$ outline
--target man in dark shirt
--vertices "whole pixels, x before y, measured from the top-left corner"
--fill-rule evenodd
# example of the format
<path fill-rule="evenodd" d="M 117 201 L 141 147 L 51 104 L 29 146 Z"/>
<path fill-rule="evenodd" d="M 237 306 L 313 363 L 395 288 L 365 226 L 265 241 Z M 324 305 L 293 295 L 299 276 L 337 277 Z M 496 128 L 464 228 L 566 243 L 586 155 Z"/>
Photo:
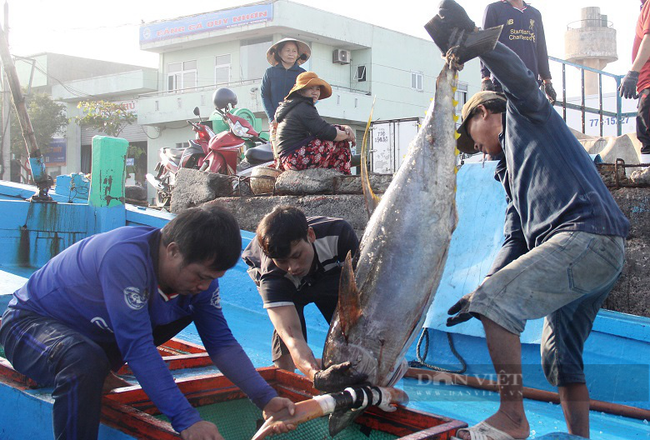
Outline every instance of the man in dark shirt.
<path fill-rule="evenodd" d="M 483 283 L 473 292 L 465 296 L 449 310 L 448 325 L 455 325 L 475 317 L 482 321 L 491 358 L 498 376 L 501 405 L 496 413 L 470 430 L 459 430 L 458 437 L 469 440 L 471 431 L 481 432 L 489 438 L 528 438 L 530 428 L 523 407 L 520 335 L 528 320 L 545 317 L 541 345 L 543 369 L 549 382 L 558 388 L 566 421 L 571 434 L 589 437 L 589 395 L 585 380 L 582 356 L 583 347 L 601 305 L 620 275 L 624 260 L 624 246 L 629 224 L 603 183 L 591 159 L 537 86 L 536 78 L 516 54 L 498 42 L 495 49 L 482 55 L 481 59 L 503 86 L 505 96 L 492 91 L 480 91 L 463 106 L 457 149 L 467 153 L 480 152 L 494 156 L 503 155 L 497 167 L 496 177 L 503 185 L 508 203 L 504 228 L 505 241 Z M 475 25 L 453 0 L 444 0 L 436 23 L 444 32 L 430 32 L 443 52 L 449 48 L 449 36 L 458 29 L 473 32 Z"/>
<path fill-rule="evenodd" d="M 144 226 L 123 227 L 87 238 L 64 250 L 31 276 L 25 286 L 16 291 L 2 318 L 0 342 L 15 369 L 43 385 L 53 387 L 53 426 L 55 439 L 97 439 L 100 420 L 102 387 L 111 369 L 116 370 L 126 361 L 145 392 L 162 413 L 166 415 L 182 439 L 223 439 L 215 425 L 202 419 L 175 384 L 173 377 L 156 348 L 193 322 L 214 364 L 236 385 L 240 387 L 267 416 L 286 409 L 293 411 L 293 403 L 277 394 L 260 376 L 230 330 L 222 312 L 218 279 L 237 262 L 241 251 L 240 229 L 232 214 L 220 207 L 186 209 L 161 229 Z"/>
<path fill-rule="evenodd" d="M 332 366 L 323 371 L 306 342 L 306 326 L 303 310 L 308 303 L 314 303 L 329 323 L 338 304 L 338 293 L 341 264 L 349 253 L 354 254 L 358 248 L 358 240 L 352 227 L 342 219 L 323 217 L 305 217 L 304 213 L 295 207 L 279 206 L 264 217 L 258 226 L 255 237 L 243 252 L 242 257 L 249 267 L 248 273 L 255 282 L 275 330 L 273 334 L 273 361 L 277 367 L 291 371 L 297 367 L 320 390 L 337 389 L 359 382 L 365 378 L 331 373 L 335 371 L 344 373 L 349 363 L 338 366 Z M 342 380 L 350 383 L 329 383 L 330 380 Z"/>
<path fill-rule="evenodd" d="M 541 83 L 544 91 L 553 104 L 556 99 L 556 92 L 553 90 L 542 18 L 539 11 L 522 0 L 500 0 L 488 5 L 484 13 L 483 28 L 486 29 L 500 25 L 504 26 L 499 41 L 508 47 L 520 57 L 526 66 Z M 482 90 L 493 90 L 502 91 L 501 86 L 491 73 L 490 69 L 481 61 Z"/>

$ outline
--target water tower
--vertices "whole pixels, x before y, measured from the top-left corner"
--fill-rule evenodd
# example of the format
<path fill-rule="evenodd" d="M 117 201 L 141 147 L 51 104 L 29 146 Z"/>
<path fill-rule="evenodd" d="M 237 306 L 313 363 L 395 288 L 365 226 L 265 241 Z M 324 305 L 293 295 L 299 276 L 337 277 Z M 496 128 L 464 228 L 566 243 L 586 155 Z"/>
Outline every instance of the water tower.
<path fill-rule="evenodd" d="M 616 31 L 607 20 L 607 15 L 600 15 L 600 7 L 586 7 L 581 10 L 581 20 L 568 25 L 565 37 L 565 56 L 568 61 L 596 69 L 601 70 L 609 63 L 618 60 L 616 48 Z M 585 95 L 593 95 L 598 93 L 598 75 L 592 72 L 585 71 Z"/>

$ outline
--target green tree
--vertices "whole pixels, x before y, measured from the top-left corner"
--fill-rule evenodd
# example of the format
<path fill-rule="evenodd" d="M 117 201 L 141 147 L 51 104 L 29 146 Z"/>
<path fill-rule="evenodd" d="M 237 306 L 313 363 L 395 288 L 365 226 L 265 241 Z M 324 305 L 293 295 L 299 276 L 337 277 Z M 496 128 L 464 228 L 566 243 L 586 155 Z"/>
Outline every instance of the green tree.
<path fill-rule="evenodd" d="M 97 130 L 110 136 L 117 137 L 123 130 L 127 126 L 132 124 L 137 121 L 137 115 L 127 109 L 125 105 L 101 100 L 97 101 L 83 101 L 78 104 L 78 108 L 82 110 L 84 115 L 80 117 L 75 117 L 75 120 L 79 125 Z"/>
<path fill-rule="evenodd" d="M 38 146 L 42 153 L 47 153 L 52 138 L 58 133 L 61 133 L 68 124 L 65 105 L 53 101 L 49 95 L 42 93 L 34 93 L 26 98 L 26 104 L 27 110 L 34 132 Z M 11 121 L 11 151 L 19 157 L 27 157 L 27 149 L 17 115 L 12 104 Z"/>
<path fill-rule="evenodd" d="M 84 116 L 75 117 L 75 121 L 81 126 L 93 129 L 113 137 L 118 137 L 125 128 L 137 121 L 137 115 L 128 110 L 126 106 L 122 104 L 100 100 L 98 101 L 83 101 L 79 103 L 77 107 L 82 110 Z M 146 171 L 146 148 L 135 145 L 129 145 L 127 157 L 134 159 L 135 165 L 132 167 L 127 167 L 127 172 L 134 172 L 136 181 L 143 184 Z"/>

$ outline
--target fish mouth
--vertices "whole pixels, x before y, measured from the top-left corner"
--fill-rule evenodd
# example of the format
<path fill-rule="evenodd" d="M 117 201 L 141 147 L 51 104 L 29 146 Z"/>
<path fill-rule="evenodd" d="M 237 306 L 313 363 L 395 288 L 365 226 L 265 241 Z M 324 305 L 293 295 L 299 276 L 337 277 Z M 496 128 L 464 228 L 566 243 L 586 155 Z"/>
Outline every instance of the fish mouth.
<path fill-rule="evenodd" d="M 350 344 L 342 344 L 337 346 L 335 351 L 336 358 L 324 355 L 324 367 L 326 368 L 332 365 L 340 362 L 349 361 L 352 365 L 352 372 L 357 373 L 363 373 L 367 375 L 367 382 L 371 384 L 376 385 L 378 365 L 378 361 L 372 353 L 362 346 Z"/>

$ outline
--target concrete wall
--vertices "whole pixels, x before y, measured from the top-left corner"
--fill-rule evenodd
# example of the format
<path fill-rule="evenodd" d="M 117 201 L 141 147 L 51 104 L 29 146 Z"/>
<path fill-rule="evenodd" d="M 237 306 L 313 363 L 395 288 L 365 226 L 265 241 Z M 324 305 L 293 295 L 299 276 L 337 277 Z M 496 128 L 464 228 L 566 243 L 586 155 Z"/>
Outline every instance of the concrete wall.
<path fill-rule="evenodd" d="M 218 204 L 233 212 L 243 230 L 254 231 L 262 217 L 276 206 L 282 204 L 294 205 L 300 208 L 308 215 L 325 215 L 344 218 L 350 222 L 360 238 L 368 220 L 363 196 L 356 189 L 346 194 L 321 194 L 310 194 L 308 188 L 313 185 L 314 176 L 321 174 L 324 179 L 332 179 L 332 175 L 325 172 L 330 170 L 309 170 L 290 173 L 309 173 L 302 179 L 295 179 L 296 187 L 293 195 L 250 197 L 250 192 L 241 197 L 218 197 L 219 192 L 217 180 L 228 179 L 225 175 L 217 179 L 194 170 L 182 170 L 182 174 L 174 191 L 172 202 L 172 207 L 177 213 L 191 206 L 196 206 L 206 202 Z M 626 263 L 621 277 L 605 303 L 604 308 L 621 312 L 650 317 L 650 187 L 630 187 L 618 188 L 614 187 L 616 179 L 612 175 L 615 169 L 611 164 L 599 165 L 601 174 L 618 204 L 631 223 L 631 230 L 627 240 Z M 374 176 L 373 188 L 380 193 L 386 190 L 387 181 L 382 181 L 386 176 Z M 359 180 L 360 176 L 345 177 L 348 181 Z M 178 197 L 180 201 L 174 201 L 174 197 Z"/>

